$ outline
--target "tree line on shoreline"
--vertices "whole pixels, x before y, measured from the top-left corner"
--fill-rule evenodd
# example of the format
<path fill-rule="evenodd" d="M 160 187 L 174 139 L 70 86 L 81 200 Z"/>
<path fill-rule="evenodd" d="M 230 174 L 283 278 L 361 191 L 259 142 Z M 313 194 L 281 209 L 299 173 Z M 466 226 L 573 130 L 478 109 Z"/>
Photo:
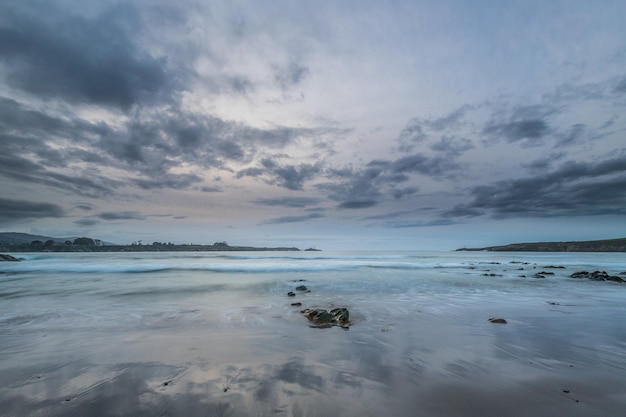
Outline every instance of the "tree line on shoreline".
<path fill-rule="evenodd" d="M 124 245 L 104 244 L 101 240 L 85 237 L 81 237 L 71 240 L 66 240 L 62 242 L 52 239 L 44 241 L 36 239 L 30 242 L 9 243 L 0 243 L 0 250 L 6 252 L 139 252 L 162 251 L 300 251 L 295 247 L 266 247 L 232 246 L 223 241 L 210 244 L 174 244 L 170 242 L 160 242 L 156 241 L 150 244 L 145 244 L 141 241 L 137 241 L 130 244 Z"/>

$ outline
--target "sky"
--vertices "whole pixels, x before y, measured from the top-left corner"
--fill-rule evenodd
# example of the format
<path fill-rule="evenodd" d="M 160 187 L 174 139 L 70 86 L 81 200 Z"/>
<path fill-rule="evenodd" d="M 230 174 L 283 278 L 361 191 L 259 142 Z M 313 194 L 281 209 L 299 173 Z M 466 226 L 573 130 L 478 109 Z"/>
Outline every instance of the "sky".
<path fill-rule="evenodd" d="M 498 1 L 345 1 L 81 0 L 2 0 L 0 10 L 0 230 L 54 236 L 86 236 L 120 244 L 136 242 L 209 243 L 225 241 L 232 245 L 315 247 L 322 249 L 451 249 L 521 242 L 606 239 L 626 235 L 626 1 Z"/>

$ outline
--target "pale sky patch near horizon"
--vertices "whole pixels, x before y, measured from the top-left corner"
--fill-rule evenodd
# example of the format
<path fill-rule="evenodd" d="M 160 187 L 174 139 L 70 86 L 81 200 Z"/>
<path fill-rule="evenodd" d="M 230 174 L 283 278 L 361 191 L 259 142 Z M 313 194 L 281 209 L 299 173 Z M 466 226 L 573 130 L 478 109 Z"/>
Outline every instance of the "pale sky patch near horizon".
<path fill-rule="evenodd" d="M 16 1 L 0 3 L 0 229 L 53 236 L 87 236 L 117 243 L 168 241 L 176 243 L 212 243 L 218 240 L 240 245 L 318 247 L 324 249 L 449 249 L 524 241 L 601 239 L 626 236 L 626 3 L 622 1 L 390 1 L 295 2 L 287 1 Z"/>

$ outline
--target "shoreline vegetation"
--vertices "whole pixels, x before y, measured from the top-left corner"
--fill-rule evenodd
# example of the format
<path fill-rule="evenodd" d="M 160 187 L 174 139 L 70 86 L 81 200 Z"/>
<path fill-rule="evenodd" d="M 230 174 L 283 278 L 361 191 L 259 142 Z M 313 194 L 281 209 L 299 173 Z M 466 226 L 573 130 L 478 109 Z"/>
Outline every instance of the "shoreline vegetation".
<path fill-rule="evenodd" d="M 462 248 L 456 250 L 458 251 L 483 251 L 506 252 L 516 252 L 520 251 L 525 252 L 626 252 L 626 238 L 588 241 L 547 242 L 519 243 L 478 248 Z"/>
<path fill-rule="evenodd" d="M 212 244 L 174 244 L 170 242 L 156 242 L 145 244 L 141 241 L 123 245 L 107 243 L 87 237 L 69 238 L 56 238 L 39 236 L 22 233 L 0 233 L 0 251 L 5 252 L 154 252 L 177 251 L 181 252 L 220 251 L 301 251 L 296 247 L 263 247 L 241 246 L 232 246 L 225 242 L 216 242 Z M 309 251 L 318 249 L 305 249 Z"/>

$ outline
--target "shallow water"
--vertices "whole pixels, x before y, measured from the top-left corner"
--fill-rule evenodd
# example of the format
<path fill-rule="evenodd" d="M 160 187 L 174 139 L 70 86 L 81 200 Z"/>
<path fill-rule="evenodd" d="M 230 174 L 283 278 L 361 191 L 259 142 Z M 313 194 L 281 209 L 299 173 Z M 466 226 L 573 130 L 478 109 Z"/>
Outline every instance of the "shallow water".
<path fill-rule="evenodd" d="M 626 270 L 626 254 L 576 254 L 441 252 L 349 252 L 150 253 L 20 254 L 22 263 L 0 262 L 0 416 L 220 415 L 305 415 L 536 416 L 618 415 L 626 405 L 626 325 L 626 284 L 570 279 L 569 274 L 582 270 L 605 270 L 613 275 Z M 303 308 L 332 308 L 338 306 L 350 309 L 351 329 L 313 329 L 298 311 Z M 287 293 L 303 283 L 312 291 L 288 298 Z M 500 325 L 487 322 L 490 317 L 504 317 L 509 323 Z M 543 279 L 531 278 L 539 271 L 554 272 Z"/>

